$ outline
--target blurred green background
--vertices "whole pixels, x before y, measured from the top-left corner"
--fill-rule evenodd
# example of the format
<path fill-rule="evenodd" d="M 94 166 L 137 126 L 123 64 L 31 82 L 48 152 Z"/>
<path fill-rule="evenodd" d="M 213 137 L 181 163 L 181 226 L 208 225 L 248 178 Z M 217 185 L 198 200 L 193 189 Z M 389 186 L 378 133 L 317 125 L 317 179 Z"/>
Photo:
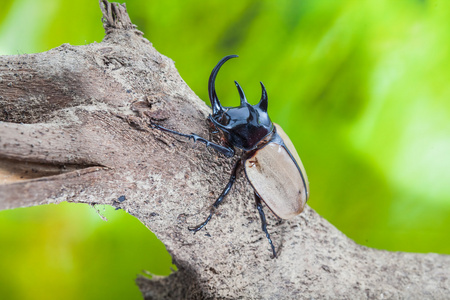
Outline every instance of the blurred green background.
<path fill-rule="evenodd" d="M 310 206 L 356 242 L 367 246 L 394 251 L 450 253 L 450 77 L 450 0 L 377 0 L 359 1 L 355 0 L 217 1 L 149 1 L 129 0 L 127 6 L 131 19 L 160 52 L 174 60 L 181 75 L 193 90 L 208 103 L 206 83 L 211 69 L 226 54 L 238 54 L 240 58 L 229 62 L 221 71 L 217 81 L 218 96 L 225 105 L 237 105 L 239 100 L 233 81 L 237 80 L 243 87 L 250 102 L 255 103 L 260 99 L 259 81 L 263 81 L 268 91 L 270 118 L 282 126 L 294 142 L 307 170 L 311 189 Z M 103 222 L 93 208 L 72 203 L 0 212 L 0 299 L 141 299 L 133 281 L 143 269 L 158 275 L 170 274 L 170 259 L 163 246 L 139 221 L 121 211 L 105 208 L 110 222 Z M 82 45 L 102 40 L 104 35 L 98 1 L 28 0 L 1 0 L 0 5 L 0 55 L 11 55 L 46 51 L 63 43 Z"/>

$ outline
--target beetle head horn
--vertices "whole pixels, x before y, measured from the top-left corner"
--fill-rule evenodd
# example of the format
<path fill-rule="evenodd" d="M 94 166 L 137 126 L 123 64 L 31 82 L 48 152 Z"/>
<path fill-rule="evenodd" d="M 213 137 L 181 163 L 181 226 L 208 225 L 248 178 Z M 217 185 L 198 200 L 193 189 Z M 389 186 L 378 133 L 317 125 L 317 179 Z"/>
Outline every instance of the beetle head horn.
<path fill-rule="evenodd" d="M 223 64 L 227 61 L 232 58 L 239 57 L 236 55 L 228 55 L 221 59 L 217 65 L 216 65 L 212 71 L 209 79 L 208 88 L 209 96 L 212 108 L 213 114 L 213 115 L 217 115 L 222 113 L 223 111 L 223 107 L 220 102 L 217 96 L 215 88 L 215 80 L 218 72 Z"/>
<path fill-rule="evenodd" d="M 240 104 L 241 106 L 248 105 L 248 103 L 244 93 L 241 87 L 238 83 L 239 82 L 235 81 L 236 86 L 238 90 L 240 98 Z"/>
<path fill-rule="evenodd" d="M 257 105 L 262 111 L 267 112 L 268 106 L 268 98 L 267 93 L 265 87 L 262 82 L 260 82 L 262 89 L 262 94 L 260 102 Z"/>

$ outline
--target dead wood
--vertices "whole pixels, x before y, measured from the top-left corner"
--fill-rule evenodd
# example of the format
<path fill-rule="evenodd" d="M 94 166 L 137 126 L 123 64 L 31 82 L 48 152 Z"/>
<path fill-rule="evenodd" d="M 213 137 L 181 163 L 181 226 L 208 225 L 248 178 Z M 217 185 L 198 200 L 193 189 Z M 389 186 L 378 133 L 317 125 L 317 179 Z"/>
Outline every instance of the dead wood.
<path fill-rule="evenodd" d="M 356 244 L 308 207 L 302 215 L 280 225 L 269 215 L 269 229 L 279 250 L 278 259 L 270 259 L 270 249 L 261 229 L 251 190 L 241 175 L 225 203 L 206 230 L 194 235 L 186 228 L 203 220 L 212 202 L 222 189 L 229 176 L 235 158 L 228 159 L 183 139 L 149 128 L 150 120 L 185 133 L 194 132 L 208 137 L 208 127 L 205 120 L 210 110 L 193 92 L 180 77 L 172 60 L 158 53 L 131 22 L 124 6 L 100 1 L 106 35 L 102 42 L 83 46 L 64 45 L 43 53 L 0 57 L 0 210 L 65 201 L 117 205 L 117 198 L 125 194 L 127 200 L 119 205 L 148 226 L 163 241 L 180 270 L 167 278 L 148 280 L 140 277 L 138 283 L 146 299 L 442 299 L 450 296 L 450 256 L 432 254 L 395 253 L 367 248 Z"/>

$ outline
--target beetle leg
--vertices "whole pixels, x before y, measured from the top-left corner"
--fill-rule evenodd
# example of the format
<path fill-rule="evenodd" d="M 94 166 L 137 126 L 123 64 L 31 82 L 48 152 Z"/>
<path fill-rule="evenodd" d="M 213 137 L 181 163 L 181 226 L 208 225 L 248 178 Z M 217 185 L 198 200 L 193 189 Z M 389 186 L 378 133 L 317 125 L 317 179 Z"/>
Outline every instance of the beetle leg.
<path fill-rule="evenodd" d="M 194 142 L 200 142 L 205 143 L 206 147 L 210 147 L 226 156 L 227 157 L 233 157 L 235 153 L 234 149 L 231 147 L 227 147 L 214 143 L 203 138 L 195 134 L 185 134 L 172 130 L 166 128 L 156 124 L 151 124 L 152 128 L 167 132 L 181 136 L 194 140 Z"/>
<path fill-rule="evenodd" d="M 226 147 L 209 141 L 195 134 L 190 134 L 192 135 L 188 135 L 189 139 L 193 139 L 195 143 L 196 142 L 202 142 L 207 146 L 205 147 L 210 147 L 219 152 L 223 154 L 227 157 L 233 157 L 235 153 L 234 149 L 231 147 Z"/>
<path fill-rule="evenodd" d="M 214 203 L 210 211 L 210 213 L 206 220 L 201 224 L 195 227 L 190 227 L 188 228 L 189 230 L 194 232 L 194 233 L 200 230 L 205 226 L 207 225 L 215 211 L 222 202 L 231 189 L 231 188 L 234 183 L 236 178 L 237 172 L 241 164 L 241 160 L 238 160 L 235 164 L 232 171 L 231 176 L 229 181 L 224 189 L 221 194 Z"/>
<path fill-rule="evenodd" d="M 261 201 L 261 199 L 257 193 L 255 193 L 255 198 L 258 211 L 260 215 L 262 227 L 262 229 L 266 235 L 267 238 L 272 249 L 273 254 L 273 258 L 275 258 L 277 257 L 276 253 L 275 248 L 268 232 L 267 228 L 267 224 Z"/>

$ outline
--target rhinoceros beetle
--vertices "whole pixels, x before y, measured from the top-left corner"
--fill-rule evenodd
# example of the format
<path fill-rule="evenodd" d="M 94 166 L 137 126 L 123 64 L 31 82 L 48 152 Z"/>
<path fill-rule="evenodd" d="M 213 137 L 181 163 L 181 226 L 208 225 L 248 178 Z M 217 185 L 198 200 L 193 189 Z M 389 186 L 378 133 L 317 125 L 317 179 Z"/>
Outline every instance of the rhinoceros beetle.
<path fill-rule="evenodd" d="M 275 215 L 282 219 L 289 219 L 301 213 L 309 196 L 309 184 L 305 170 L 292 142 L 279 125 L 272 123 L 267 113 L 268 105 L 268 96 L 265 88 L 261 81 L 262 95 L 258 104 L 254 105 L 249 104 L 240 85 L 235 81 L 240 98 L 240 107 L 223 107 L 218 99 L 215 88 L 215 81 L 218 71 L 225 62 L 238 55 L 228 55 L 219 61 L 213 70 L 209 78 L 208 89 L 212 112 L 209 118 L 214 127 L 222 132 L 226 142 L 222 145 L 214 143 L 195 134 L 184 134 L 168 129 L 156 124 L 152 124 L 153 128 L 192 139 L 196 142 L 201 142 L 228 157 L 233 157 L 235 153 L 235 147 L 242 150 L 242 154 L 236 162 L 232 170 L 230 179 L 222 192 L 213 205 L 209 215 L 204 222 L 197 226 L 189 229 L 194 232 L 201 230 L 211 219 L 216 209 L 221 203 L 230 190 L 235 181 L 239 167 L 244 166 L 245 175 L 253 188 L 257 207 L 262 224 L 262 228 L 270 244 L 274 259 L 276 255 L 276 251 L 267 229 L 267 225 L 262 203 L 263 201 Z"/>

